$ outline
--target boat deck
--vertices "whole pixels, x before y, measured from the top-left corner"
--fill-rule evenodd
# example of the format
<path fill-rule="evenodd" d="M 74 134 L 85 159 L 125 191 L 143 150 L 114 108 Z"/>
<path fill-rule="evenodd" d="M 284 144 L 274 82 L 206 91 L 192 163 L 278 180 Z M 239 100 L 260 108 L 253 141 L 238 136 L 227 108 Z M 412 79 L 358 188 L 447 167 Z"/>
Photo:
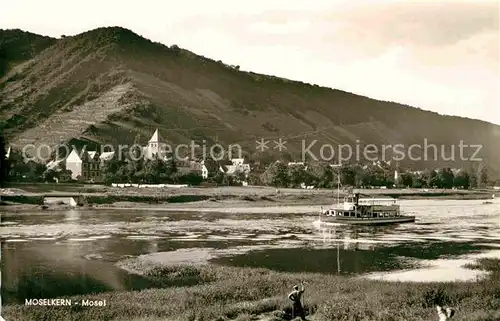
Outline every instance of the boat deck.
<path fill-rule="evenodd" d="M 331 223 L 349 224 L 356 225 L 380 225 L 389 224 L 406 223 L 415 222 L 415 216 L 408 216 L 386 217 L 380 217 L 376 218 L 366 217 L 353 217 L 341 216 L 325 215 L 320 218 L 320 222 Z"/>

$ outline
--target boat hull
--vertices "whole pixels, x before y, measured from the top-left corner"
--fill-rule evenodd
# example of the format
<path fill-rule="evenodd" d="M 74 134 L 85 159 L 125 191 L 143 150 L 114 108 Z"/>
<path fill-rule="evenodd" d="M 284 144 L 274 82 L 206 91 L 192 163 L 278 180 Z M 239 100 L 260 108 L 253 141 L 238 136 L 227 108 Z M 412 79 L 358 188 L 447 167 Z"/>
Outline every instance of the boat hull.
<path fill-rule="evenodd" d="M 320 219 L 321 222 L 328 223 L 346 224 L 355 225 L 382 225 L 391 224 L 408 223 L 415 222 L 415 216 L 401 216 L 397 217 L 375 218 L 357 218 L 353 217 L 333 216 L 322 216 Z"/>

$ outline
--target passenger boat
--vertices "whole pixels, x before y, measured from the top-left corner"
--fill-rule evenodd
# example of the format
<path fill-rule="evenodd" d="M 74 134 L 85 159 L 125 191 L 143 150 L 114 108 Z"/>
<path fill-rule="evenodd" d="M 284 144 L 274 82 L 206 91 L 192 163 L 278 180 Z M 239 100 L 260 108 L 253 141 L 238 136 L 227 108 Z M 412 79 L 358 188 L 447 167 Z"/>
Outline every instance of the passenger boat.
<path fill-rule="evenodd" d="M 415 216 L 406 216 L 401 214 L 399 205 L 396 200 L 391 198 L 381 199 L 370 198 L 364 199 L 360 199 L 358 192 L 345 198 L 343 204 L 338 204 L 338 207 L 333 208 L 321 211 L 319 221 L 326 223 L 354 224 L 359 225 L 393 224 L 402 223 L 415 222 Z"/>

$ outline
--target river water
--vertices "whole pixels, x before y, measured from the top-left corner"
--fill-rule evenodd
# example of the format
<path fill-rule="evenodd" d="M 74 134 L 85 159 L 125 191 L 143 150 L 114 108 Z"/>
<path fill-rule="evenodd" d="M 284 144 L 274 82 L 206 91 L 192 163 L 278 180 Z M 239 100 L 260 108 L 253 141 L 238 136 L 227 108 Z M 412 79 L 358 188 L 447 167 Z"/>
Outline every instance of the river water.
<path fill-rule="evenodd" d="M 31 211 L 10 214 L 7 208 L 2 209 L 0 231 L 2 246 L 2 299 L 3 303 L 24 302 L 24 298 L 42 298 L 116 290 L 142 289 L 155 286 L 142 277 L 129 274 L 115 266 L 117 261 L 138 256 L 166 263 L 211 263 L 238 266 L 263 267 L 280 271 L 334 273 L 352 276 L 391 280 L 416 281 L 437 281 L 470 280 L 480 276 L 478 271 L 468 270 L 462 266 L 480 257 L 500 257 L 500 201 L 484 205 L 483 201 L 427 200 L 414 200 L 400 203 L 405 214 L 417 216 L 416 223 L 379 227 L 326 226 L 315 223 L 317 208 L 310 208 L 308 213 L 275 211 L 271 208 L 259 211 L 239 209 L 237 214 L 227 210 L 223 213 L 194 211 L 186 212 L 143 210 L 99 210 Z"/>

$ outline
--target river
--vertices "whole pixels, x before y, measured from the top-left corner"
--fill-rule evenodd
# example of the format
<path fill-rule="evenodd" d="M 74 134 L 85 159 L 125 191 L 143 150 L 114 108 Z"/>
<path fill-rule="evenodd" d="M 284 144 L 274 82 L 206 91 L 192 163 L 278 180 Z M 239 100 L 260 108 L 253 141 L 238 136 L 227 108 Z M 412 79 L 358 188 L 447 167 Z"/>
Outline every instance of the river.
<path fill-rule="evenodd" d="M 119 269 L 115 264 L 121 260 L 142 255 L 152 260 L 170 263 L 210 263 L 237 266 L 263 267 L 280 271 L 334 273 L 358 277 L 410 281 L 438 281 L 473 280 L 480 273 L 462 267 L 480 257 L 500 257 L 500 201 L 486 204 L 479 200 L 411 200 L 399 202 L 405 214 L 417 216 L 416 223 L 378 227 L 318 226 L 315 215 L 300 213 L 273 213 L 272 207 L 267 211 L 239 211 L 243 213 L 186 212 L 122 209 L 118 210 L 82 209 L 55 211 L 28 211 L 10 214 L 7 207 L 0 209 L 1 219 L 0 232 L 2 244 L 2 299 L 3 303 L 24 302 L 24 298 L 39 298 L 117 290 L 141 289 L 156 286 L 147 280 Z"/>

